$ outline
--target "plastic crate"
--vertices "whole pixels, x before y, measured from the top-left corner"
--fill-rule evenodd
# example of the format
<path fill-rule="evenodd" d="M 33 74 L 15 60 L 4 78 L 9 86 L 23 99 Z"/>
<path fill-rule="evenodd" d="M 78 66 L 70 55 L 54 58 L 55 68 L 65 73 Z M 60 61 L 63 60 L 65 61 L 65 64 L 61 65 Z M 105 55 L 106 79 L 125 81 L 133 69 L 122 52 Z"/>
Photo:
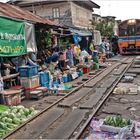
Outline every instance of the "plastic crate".
<path fill-rule="evenodd" d="M 90 72 L 90 67 L 84 67 L 83 70 L 84 75 L 85 74 Z"/>
<path fill-rule="evenodd" d="M 19 70 L 20 77 L 29 77 L 34 76 L 38 74 L 38 66 L 21 66 L 20 68 L 19 66 L 18 72 Z"/>
<path fill-rule="evenodd" d="M 30 99 L 39 99 L 43 97 L 43 92 L 40 90 L 34 90 L 36 91 L 31 91 L 30 94 Z"/>
<path fill-rule="evenodd" d="M 37 75 L 38 76 L 26 77 L 20 77 L 20 78 L 21 87 L 22 86 L 26 89 L 24 90 L 28 90 L 39 87 L 40 86 L 39 81 L 39 76 Z"/>
<path fill-rule="evenodd" d="M 49 83 L 49 73 L 44 72 L 40 72 L 39 74 L 40 80 L 40 84 L 43 85 L 45 83 Z"/>
<path fill-rule="evenodd" d="M 6 105 L 11 105 L 9 106 L 13 105 L 11 106 L 16 105 L 17 105 L 21 103 L 21 93 L 20 95 L 21 90 L 5 90 L 4 95 L 3 93 Z"/>
<path fill-rule="evenodd" d="M 47 96 L 48 94 L 48 88 L 44 87 L 43 87 L 36 88 L 36 91 L 41 90 L 42 91 L 44 96 Z"/>
<path fill-rule="evenodd" d="M 45 83 L 40 86 L 48 88 L 50 87 L 49 83 Z"/>

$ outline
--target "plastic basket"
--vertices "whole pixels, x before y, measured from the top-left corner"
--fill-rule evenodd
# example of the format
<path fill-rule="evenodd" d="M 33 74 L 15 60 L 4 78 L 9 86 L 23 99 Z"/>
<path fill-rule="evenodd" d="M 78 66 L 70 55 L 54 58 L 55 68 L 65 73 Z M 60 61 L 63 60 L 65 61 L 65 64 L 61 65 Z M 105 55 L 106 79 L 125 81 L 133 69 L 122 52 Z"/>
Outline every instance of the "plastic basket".
<path fill-rule="evenodd" d="M 18 72 L 19 70 L 20 77 L 29 77 L 34 76 L 38 74 L 38 66 L 21 66 L 20 68 L 19 66 Z"/>

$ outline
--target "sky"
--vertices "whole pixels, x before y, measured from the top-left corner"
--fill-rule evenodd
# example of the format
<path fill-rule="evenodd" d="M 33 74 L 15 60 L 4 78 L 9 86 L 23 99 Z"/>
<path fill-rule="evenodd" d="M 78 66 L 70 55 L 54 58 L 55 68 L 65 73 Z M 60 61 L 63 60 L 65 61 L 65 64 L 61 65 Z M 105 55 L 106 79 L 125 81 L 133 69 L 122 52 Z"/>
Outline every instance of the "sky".
<path fill-rule="evenodd" d="M 140 0 L 91 0 L 93 1 L 102 7 L 99 9 L 94 9 L 95 13 L 100 15 L 103 16 L 115 16 L 117 20 L 124 20 L 129 19 L 136 18 L 140 19 Z M 1 2 L 5 2 L 9 0 L 0 0 Z"/>
<path fill-rule="evenodd" d="M 7 2 L 9 0 L 0 0 L 0 2 Z"/>
<path fill-rule="evenodd" d="M 117 20 L 123 20 L 136 18 L 140 19 L 140 0 L 92 0 L 96 3 L 102 7 L 99 9 L 100 10 L 94 9 L 96 14 L 98 14 L 102 16 L 115 16 Z"/>

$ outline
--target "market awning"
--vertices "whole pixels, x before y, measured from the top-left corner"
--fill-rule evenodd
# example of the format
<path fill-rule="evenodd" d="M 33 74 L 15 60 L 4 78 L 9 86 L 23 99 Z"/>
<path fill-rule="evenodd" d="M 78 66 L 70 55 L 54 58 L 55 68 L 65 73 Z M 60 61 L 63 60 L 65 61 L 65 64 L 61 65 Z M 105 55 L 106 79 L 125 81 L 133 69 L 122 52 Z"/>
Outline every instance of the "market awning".
<path fill-rule="evenodd" d="M 91 32 L 87 30 L 82 30 L 81 28 L 81 30 L 70 28 L 69 27 L 70 32 L 76 34 L 78 34 L 80 36 L 92 36 L 92 33 Z"/>

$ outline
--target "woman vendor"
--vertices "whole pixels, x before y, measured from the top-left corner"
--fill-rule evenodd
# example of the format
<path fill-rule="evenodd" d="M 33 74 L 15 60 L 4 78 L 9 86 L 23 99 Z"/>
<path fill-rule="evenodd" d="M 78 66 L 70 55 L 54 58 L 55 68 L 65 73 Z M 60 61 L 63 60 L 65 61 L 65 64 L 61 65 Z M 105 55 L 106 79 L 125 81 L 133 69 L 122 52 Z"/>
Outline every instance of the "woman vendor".
<path fill-rule="evenodd" d="M 68 59 L 69 59 L 70 66 L 73 66 L 74 65 L 73 56 L 73 52 L 70 46 L 67 46 L 66 57 Z"/>

